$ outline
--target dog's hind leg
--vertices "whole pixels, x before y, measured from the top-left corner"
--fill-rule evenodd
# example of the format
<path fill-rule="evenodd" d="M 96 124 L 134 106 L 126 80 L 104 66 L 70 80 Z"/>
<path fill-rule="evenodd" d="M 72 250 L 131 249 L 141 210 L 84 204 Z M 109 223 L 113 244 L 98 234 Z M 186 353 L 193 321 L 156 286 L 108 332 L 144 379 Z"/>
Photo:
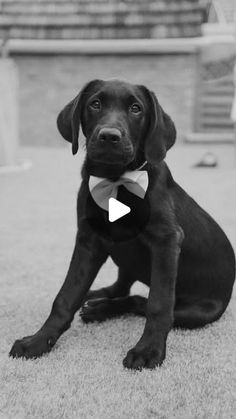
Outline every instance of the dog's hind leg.
<path fill-rule="evenodd" d="M 147 299 L 137 295 L 130 296 L 115 298 L 99 298 L 90 300 L 85 303 L 81 309 L 80 314 L 82 320 L 86 323 L 97 321 L 101 322 L 111 318 L 118 317 L 124 314 L 133 314 L 141 316 L 146 316 L 146 311 Z M 222 302 L 209 300 L 205 300 L 198 303 L 188 303 L 176 305 L 174 312 L 174 321 L 173 328 L 180 328 L 193 329 L 202 327 L 209 323 L 216 321 L 221 316 L 223 311 L 224 311 Z"/>
<path fill-rule="evenodd" d="M 224 311 L 223 303 L 219 300 L 204 299 L 197 302 L 192 302 L 181 304 L 176 304 L 174 312 L 174 328 L 182 328 L 191 329 L 198 328 L 202 327 L 219 319 Z"/>
<path fill-rule="evenodd" d="M 135 281 L 135 278 L 132 277 L 132 274 L 121 268 L 119 268 L 119 271 L 117 281 L 111 285 L 107 287 L 101 288 L 97 290 L 89 290 L 84 301 L 101 298 L 111 298 L 124 297 L 128 295 L 131 287 Z"/>
<path fill-rule="evenodd" d="M 107 319 L 120 316 L 127 313 L 143 316 L 146 314 L 146 309 L 147 299 L 137 295 L 129 296 L 117 298 L 100 298 L 87 301 L 81 309 L 80 314 L 81 318 L 85 323 L 97 321 L 103 321 Z"/>

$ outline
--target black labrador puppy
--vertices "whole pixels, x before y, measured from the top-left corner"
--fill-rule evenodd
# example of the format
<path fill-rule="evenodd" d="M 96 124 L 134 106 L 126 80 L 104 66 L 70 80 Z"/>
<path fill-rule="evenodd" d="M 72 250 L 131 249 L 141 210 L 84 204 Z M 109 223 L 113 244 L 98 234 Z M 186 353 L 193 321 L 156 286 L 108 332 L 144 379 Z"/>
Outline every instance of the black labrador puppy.
<path fill-rule="evenodd" d="M 109 81 L 95 80 L 87 84 L 75 99 L 70 102 L 58 115 L 58 128 L 64 139 L 72 143 L 73 155 L 78 151 L 78 139 L 80 123 L 86 140 L 87 155 L 82 170 L 82 181 L 77 200 L 78 230 L 75 246 L 67 276 L 61 289 L 55 299 L 48 319 L 36 334 L 16 341 L 9 354 L 14 357 L 34 358 L 49 352 L 63 332 L 69 328 L 76 312 L 81 307 L 81 317 L 85 322 L 100 321 L 127 313 L 132 313 L 146 316 L 144 331 L 139 341 L 127 354 L 123 362 L 125 367 L 134 369 L 153 368 L 162 363 L 165 357 L 167 335 L 172 327 L 197 328 L 218 320 L 229 303 L 235 277 L 235 256 L 227 237 L 218 225 L 174 180 L 164 160 L 167 150 L 175 143 L 176 133 L 174 123 L 161 107 L 155 95 L 145 87 L 116 80 Z M 93 197 L 89 182 L 95 178 L 101 190 L 105 180 L 111 189 L 116 185 L 117 199 L 132 208 L 130 213 L 114 222 L 109 221 L 107 208 L 102 207 Z M 98 272 L 109 256 L 119 268 L 117 281 L 110 286 L 94 291 L 89 290 Z M 142 197 L 132 191 L 121 179 L 127 173 L 139 176 L 141 171 L 148 177 L 148 186 Z M 135 281 L 140 281 L 150 286 L 149 298 L 128 295 L 130 288 Z"/>

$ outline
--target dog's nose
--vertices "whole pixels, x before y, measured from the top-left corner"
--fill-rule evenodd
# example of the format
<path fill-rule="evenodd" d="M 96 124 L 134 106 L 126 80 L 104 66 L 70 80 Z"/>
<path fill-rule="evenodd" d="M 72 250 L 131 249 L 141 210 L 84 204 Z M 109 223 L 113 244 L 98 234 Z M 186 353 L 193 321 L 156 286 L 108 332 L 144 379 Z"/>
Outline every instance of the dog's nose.
<path fill-rule="evenodd" d="M 99 131 L 98 136 L 98 140 L 102 142 L 109 142 L 116 143 L 120 141 L 122 136 L 122 135 L 119 129 L 115 128 L 103 128 Z"/>

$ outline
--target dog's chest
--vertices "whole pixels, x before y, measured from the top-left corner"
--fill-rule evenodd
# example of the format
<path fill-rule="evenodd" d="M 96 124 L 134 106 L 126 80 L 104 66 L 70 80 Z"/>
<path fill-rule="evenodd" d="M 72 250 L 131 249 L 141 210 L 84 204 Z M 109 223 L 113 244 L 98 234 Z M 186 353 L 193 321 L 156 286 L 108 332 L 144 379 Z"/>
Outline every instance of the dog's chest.
<path fill-rule="evenodd" d="M 108 212 L 100 208 L 93 199 L 90 194 L 87 203 L 86 212 L 86 216 L 89 223 L 94 230 L 105 238 L 107 238 L 115 242 L 120 242 L 132 239 L 134 238 L 144 230 L 149 220 L 150 212 L 150 207 L 147 195 L 144 199 L 140 198 L 127 190 L 123 185 L 118 188 L 117 200 L 130 207 L 131 212 L 111 223 L 108 218 Z"/>

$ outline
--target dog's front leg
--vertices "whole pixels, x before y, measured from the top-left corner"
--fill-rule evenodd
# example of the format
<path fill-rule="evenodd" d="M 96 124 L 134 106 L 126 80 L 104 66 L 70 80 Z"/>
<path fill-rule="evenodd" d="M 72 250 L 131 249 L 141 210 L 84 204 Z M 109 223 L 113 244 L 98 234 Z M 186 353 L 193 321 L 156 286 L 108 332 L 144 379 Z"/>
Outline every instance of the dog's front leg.
<path fill-rule="evenodd" d="M 75 313 L 80 307 L 84 299 L 86 294 L 95 278 L 101 266 L 106 260 L 107 256 L 96 236 L 85 228 L 81 227 L 80 231 L 77 235 L 76 242 L 69 269 L 64 283 L 54 301 L 49 317 L 39 331 L 33 335 L 16 341 L 13 346 L 9 355 L 15 357 L 35 358 L 40 356 L 45 353 L 50 351 L 62 333 L 69 328 Z"/>
<path fill-rule="evenodd" d="M 167 336 L 173 324 L 174 307 L 175 297 L 175 284 L 177 273 L 178 257 L 180 249 L 178 240 L 179 234 L 174 234 L 170 236 L 158 241 L 158 245 L 151 249 L 151 268 L 150 289 L 146 311 L 146 322 L 143 335 L 134 348 L 129 351 L 123 362 L 124 366 L 132 369 L 153 368 L 161 364 L 165 357 Z"/>

